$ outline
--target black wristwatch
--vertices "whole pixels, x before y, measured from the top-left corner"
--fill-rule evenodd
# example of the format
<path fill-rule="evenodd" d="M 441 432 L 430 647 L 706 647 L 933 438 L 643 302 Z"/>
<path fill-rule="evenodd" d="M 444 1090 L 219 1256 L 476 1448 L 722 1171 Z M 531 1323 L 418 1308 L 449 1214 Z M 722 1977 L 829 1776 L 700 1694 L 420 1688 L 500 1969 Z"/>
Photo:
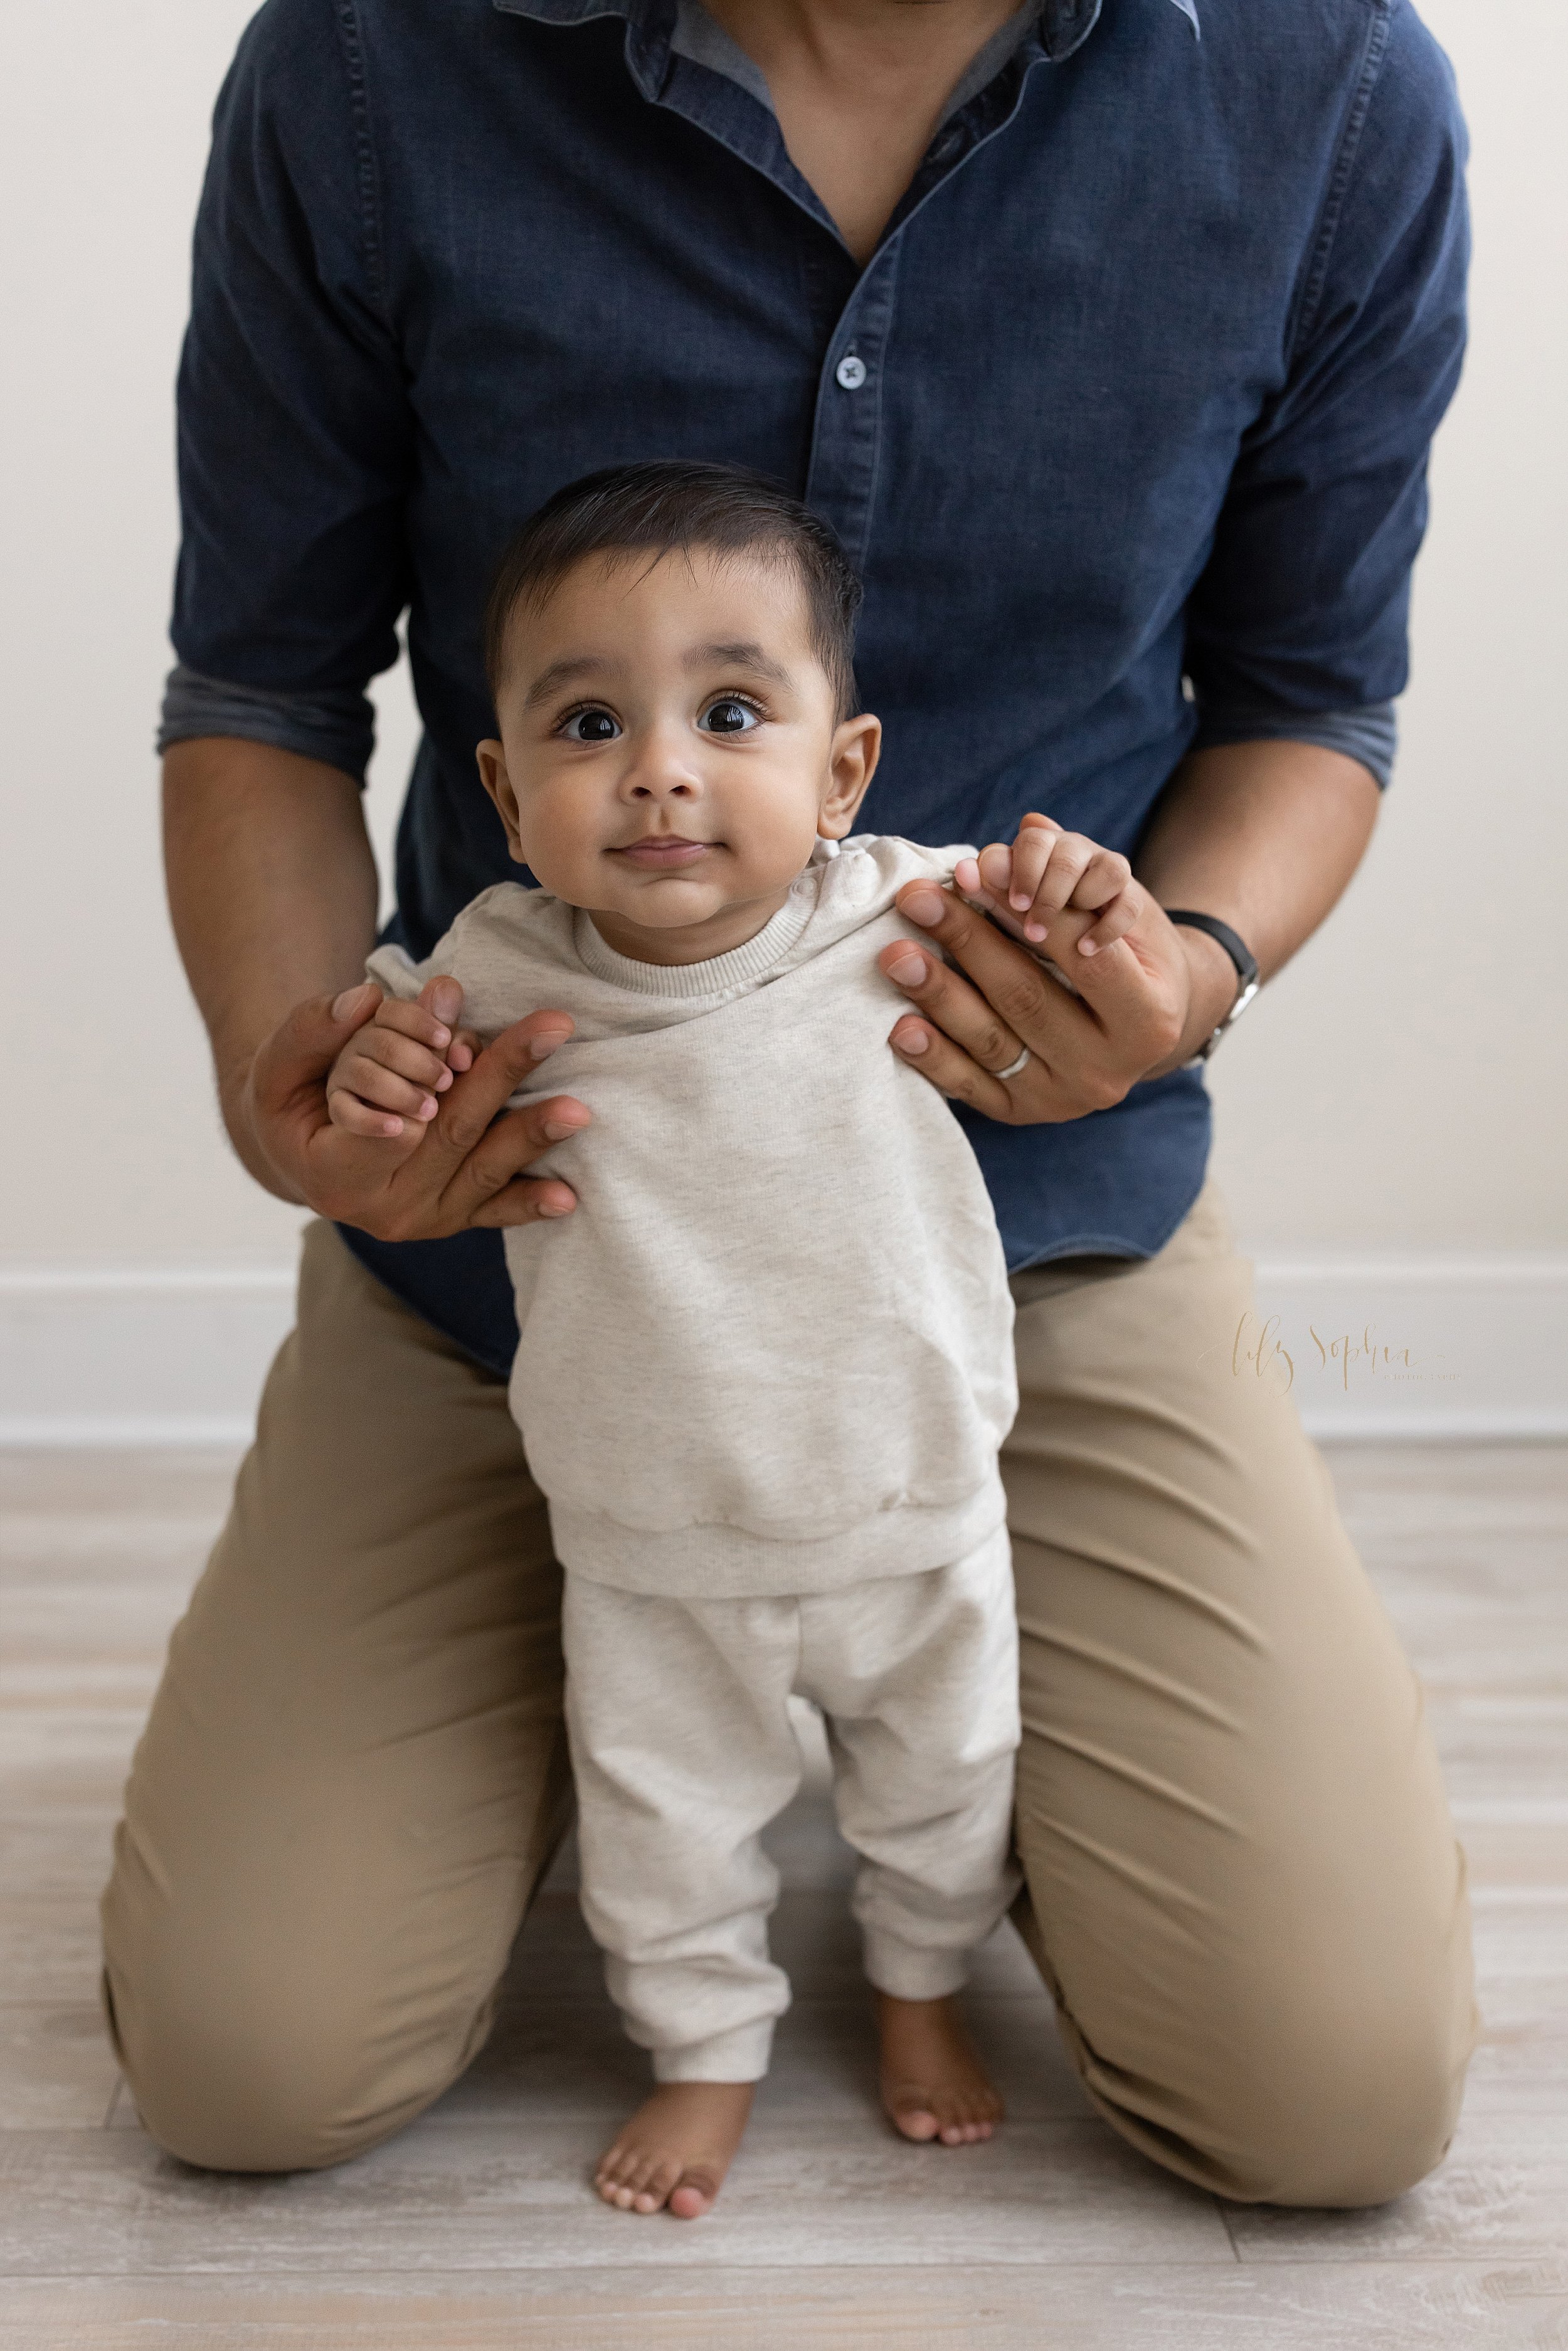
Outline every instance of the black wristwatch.
<path fill-rule="evenodd" d="M 1210 1059 L 1220 1041 L 1257 995 L 1260 984 L 1258 961 L 1237 933 L 1220 919 L 1192 910 L 1166 908 L 1167 919 L 1174 924 L 1188 925 L 1206 932 L 1221 945 L 1237 968 L 1239 990 L 1229 1010 L 1192 1058 L 1196 1061 Z"/>

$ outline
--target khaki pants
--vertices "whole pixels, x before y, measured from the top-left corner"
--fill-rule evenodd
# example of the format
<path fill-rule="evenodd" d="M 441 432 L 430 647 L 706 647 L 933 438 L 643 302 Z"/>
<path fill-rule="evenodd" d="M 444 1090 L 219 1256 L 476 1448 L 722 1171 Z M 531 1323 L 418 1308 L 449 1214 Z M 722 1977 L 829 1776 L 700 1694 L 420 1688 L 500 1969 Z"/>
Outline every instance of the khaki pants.
<path fill-rule="evenodd" d="M 1017 1279 L 1020 1415 L 1004 1457 L 1019 1600 L 1023 1735 L 1018 1767 L 1019 1923 L 1061 2007 L 1061 2030 L 1090 2095 L 1111 2126 L 1156 2162 L 1231 2199 L 1352 2207 L 1394 2197 L 1440 2160 L 1452 2130 L 1474 2030 L 1464 1878 L 1415 1680 L 1337 1518 L 1327 1472 L 1284 1396 L 1232 1371 L 1232 1340 L 1251 1292 L 1211 1186 L 1153 1260 L 1073 1259 Z M 108 1991 L 121 2062 L 148 2130 L 191 2163 L 247 2171 L 330 2165 L 394 2133 L 454 2081 L 486 2038 L 513 1936 L 570 1812 L 561 1698 L 559 1586 L 543 1501 L 526 1473 L 504 1389 L 368 1276 L 325 1226 L 307 1236 L 297 1329 L 277 1359 L 228 1523 L 180 1627 L 131 1777 L 104 1915 Z"/>

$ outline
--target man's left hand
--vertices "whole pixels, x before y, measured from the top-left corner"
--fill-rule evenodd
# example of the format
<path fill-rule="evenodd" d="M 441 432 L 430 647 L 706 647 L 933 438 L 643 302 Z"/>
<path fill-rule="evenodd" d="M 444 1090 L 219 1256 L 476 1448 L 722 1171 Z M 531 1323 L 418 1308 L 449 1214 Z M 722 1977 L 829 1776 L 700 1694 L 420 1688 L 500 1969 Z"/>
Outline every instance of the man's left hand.
<path fill-rule="evenodd" d="M 899 893 L 898 909 L 931 943 L 899 941 L 882 951 L 878 964 L 915 1008 L 890 1032 L 893 1048 L 944 1094 L 1006 1124 L 1060 1123 L 1121 1102 L 1135 1082 L 1183 1066 L 1223 1018 L 1236 998 L 1236 971 L 1225 950 L 1204 932 L 1173 925 L 1136 880 L 1121 888 L 1113 936 L 1105 937 L 1099 910 L 1069 903 L 1047 917 L 1045 942 L 1031 955 L 955 893 L 921 881 Z M 1047 954 L 1078 993 L 1070 993 L 1036 959 Z M 1014 1076 L 998 1078 L 1027 1047 L 1029 1059 Z"/>

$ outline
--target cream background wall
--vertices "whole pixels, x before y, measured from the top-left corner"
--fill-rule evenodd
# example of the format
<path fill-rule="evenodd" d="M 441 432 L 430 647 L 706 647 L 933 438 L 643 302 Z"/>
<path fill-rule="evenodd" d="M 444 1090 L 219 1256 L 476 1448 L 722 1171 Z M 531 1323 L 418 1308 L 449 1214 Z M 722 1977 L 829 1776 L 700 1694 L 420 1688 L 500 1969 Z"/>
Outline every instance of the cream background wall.
<path fill-rule="evenodd" d="M 193 1426 L 205 1396 L 232 1425 L 278 1320 L 298 1217 L 246 1182 L 218 1134 L 202 1038 L 168 935 L 158 872 L 152 728 L 175 534 L 170 398 L 210 103 L 249 9 L 243 0 L 78 0 L 71 9 L 10 11 L 0 64 L 0 218 L 5 221 L 0 445 L 5 517 L 0 571 L 5 869 L 4 1096 L 9 1145 L 0 1156 L 0 1335 L 9 1366 L 0 1432 L 137 1421 L 139 1395 L 175 1399 L 140 1419 Z M 1455 62 L 1472 131 L 1477 253 L 1472 357 L 1434 463 L 1435 523 L 1416 579 L 1414 682 L 1404 705 L 1401 766 L 1369 859 L 1327 927 L 1268 991 L 1214 1064 L 1220 1176 L 1288 1318 L 1334 1294 L 1338 1315 L 1426 1316 L 1427 1356 L 1469 1353 L 1474 1411 L 1568 1416 L 1568 1377 L 1550 1319 L 1568 1298 L 1563 901 L 1568 847 L 1563 713 L 1568 214 L 1557 96 L 1568 81 L 1568 17 L 1555 0 L 1430 1 L 1425 13 Z M 405 686 L 396 675 L 381 688 L 383 729 L 370 801 L 379 841 L 388 839 L 413 732 Z"/>

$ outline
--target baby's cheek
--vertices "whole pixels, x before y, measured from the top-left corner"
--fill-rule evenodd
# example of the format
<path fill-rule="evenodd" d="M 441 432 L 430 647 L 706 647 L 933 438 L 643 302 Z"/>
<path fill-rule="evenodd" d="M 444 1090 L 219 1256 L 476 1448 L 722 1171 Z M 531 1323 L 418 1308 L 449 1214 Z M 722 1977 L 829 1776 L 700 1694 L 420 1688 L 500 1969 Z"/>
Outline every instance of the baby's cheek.
<path fill-rule="evenodd" d="M 819 809 L 815 795 L 786 788 L 749 795 L 742 804 L 724 812 L 722 836 L 734 855 L 747 890 L 784 888 L 807 868 L 817 844 Z"/>
<path fill-rule="evenodd" d="M 518 836 L 511 845 L 513 857 L 542 888 L 570 903 L 580 903 L 584 881 L 612 837 L 612 813 L 601 796 L 585 789 L 559 792 L 547 786 L 526 795 L 526 806 L 520 810 Z"/>

